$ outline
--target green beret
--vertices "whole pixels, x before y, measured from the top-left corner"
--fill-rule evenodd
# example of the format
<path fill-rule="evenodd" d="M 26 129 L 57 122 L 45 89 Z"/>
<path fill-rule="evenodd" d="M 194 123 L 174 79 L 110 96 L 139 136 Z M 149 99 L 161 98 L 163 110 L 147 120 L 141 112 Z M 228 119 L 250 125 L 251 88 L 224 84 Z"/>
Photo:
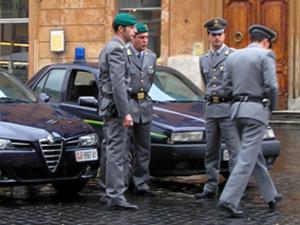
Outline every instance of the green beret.
<path fill-rule="evenodd" d="M 137 32 L 136 31 L 137 34 L 142 33 L 148 32 L 148 28 L 146 24 L 140 23 L 139 23 L 135 24 L 135 25 Z"/>
<path fill-rule="evenodd" d="M 114 19 L 114 24 L 126 26 L 132 26 L 136 24 L 137 22 L 136 18 L 132 15 L 128 13 L 120 13 L 116 15 Z"/>

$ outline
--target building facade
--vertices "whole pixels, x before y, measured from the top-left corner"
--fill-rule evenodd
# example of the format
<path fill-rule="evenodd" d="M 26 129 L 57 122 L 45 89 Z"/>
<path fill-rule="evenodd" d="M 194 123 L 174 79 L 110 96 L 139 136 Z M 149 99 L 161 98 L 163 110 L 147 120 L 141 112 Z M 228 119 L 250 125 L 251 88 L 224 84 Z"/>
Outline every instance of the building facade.
<path fill-rule="evenodd" d="M 150 47 L 160 56 L 159 60 L 162 64 L 171 66 L 180 70 L 198 85 L 201 86 L 198 64 L 199 55 L 209 50 L 206 31 L 202 25 L 210 18 L 217 16 L 226 18 L 230 23 L 226 31 L 226 41 L 229 46 L 236 48 L 243 48 L 249 43 L 248 28 L 251 24 L 258 23 L 269 26 L 278 32 L 278 38 L 273 47 L 277 57 L 277 75 L 280 86 L 280 109 L 300 110 L 300 65 L 297 60 L 300 56 L 300 16 L 296 13 L 300 8 L 300 1 L 296 0 L 167 0 L 23 0 L 12 0 L 12 5 L 1 3 L 1 38 L 0 53 L 2 65 L 9 67 L 9 59 L 21 55 L 26 62 L 20 61 L 19 65 L 24 67 L 30 77 L 39 69 L 46 64 L 72 61 L 76 47 L 85 47 L 87 61 L 97 61 L 98 55 L 102 47 L 113 36 L 111 26 L 115 13 L 121 11 L 129 11 L 136 15 L 140 21 L 147 23 L 150 28 Z M 17 10 L 17 19 L 9 21 L 2 15 L 9 7 Z M 16 26 L 11 31 L 11 39 L 15 38 L 16 40 L 7 40 L 7 30 L 5 26 Z M 20 54 L 11 55 L 18 52 L 4 50 L 10 44 L 11 48 L 19 49 Z M 7 21 L 14 25 L 6 25 Z M 25 27 L 29 28 L 26 35 Z"/>

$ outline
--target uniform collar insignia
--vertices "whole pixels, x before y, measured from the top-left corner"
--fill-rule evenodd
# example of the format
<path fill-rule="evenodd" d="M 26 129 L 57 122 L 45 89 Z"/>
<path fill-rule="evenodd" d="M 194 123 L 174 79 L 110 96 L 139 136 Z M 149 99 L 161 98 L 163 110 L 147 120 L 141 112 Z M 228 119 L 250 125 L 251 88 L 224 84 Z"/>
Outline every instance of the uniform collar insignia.
<path fill-rule="evenodd" d="M 224 52 L 224 55 L 227 56 L 229 55 L 230 51 L 228 50 Z"/>
<path fill-rule="evenodd" d="M 127 55 L 130 56 L 131 56 L 131 51 L 128 47 L 127 51 Z"/>
<path fill-rule="evenodd" d="M 122 49 L 124 49 L 124 46 L 120 44 L 119 47 Z"/>

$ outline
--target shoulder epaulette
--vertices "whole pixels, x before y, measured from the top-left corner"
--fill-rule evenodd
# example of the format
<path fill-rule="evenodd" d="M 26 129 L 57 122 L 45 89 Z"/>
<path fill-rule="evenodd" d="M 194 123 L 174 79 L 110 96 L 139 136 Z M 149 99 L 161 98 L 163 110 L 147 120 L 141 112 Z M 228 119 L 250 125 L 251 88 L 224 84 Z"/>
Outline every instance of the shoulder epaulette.
<path fill-rule="evenodd" d="M 154 53 L 152 50 L 147 48 L 146 50 L 145 48 L 145 54 L 146 52 L 149 53 Z"/>
<path fill-rule="evenodd" d="M 223 55 L 228 56 L 230 53 L 230 49 L 229 49 L 223 53 L 225 54 Z"/>

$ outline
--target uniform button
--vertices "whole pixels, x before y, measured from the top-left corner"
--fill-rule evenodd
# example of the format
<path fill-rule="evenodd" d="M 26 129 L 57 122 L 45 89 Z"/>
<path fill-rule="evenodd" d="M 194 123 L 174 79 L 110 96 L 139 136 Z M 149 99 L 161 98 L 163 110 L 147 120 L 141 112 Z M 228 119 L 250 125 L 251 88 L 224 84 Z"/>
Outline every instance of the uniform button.
<path fill-rule="evenodd" d="M 217 69 L 213 69 L 214 73 L 216 70 Z"/>
<path fill-rule="evenodd" d="M 216 79 L 218 78 L 215 76 L 213 76 L 214 81 Z"/>
<path fill-rule="evenodd" d="M 142 83 L 145 81 L 141 80 L 141 84 Z"/>
<path fill-rule="evenodd" d="M 143 91 L 145 89 L 141 88 L 140 91 Z"/>
<path fill-rule="evenodd" d="M 216 95 L 216 92 L 211 93 L 214 95 Z"/>
<path fill-rule="evenodd" d="M 143 74 L 143 71 L 141 71 L 141 74 Z"/>
<path fill-rule="evenodd" d="M 213 87 L 216 87 L 216 84 L 213 84 Z"/>

